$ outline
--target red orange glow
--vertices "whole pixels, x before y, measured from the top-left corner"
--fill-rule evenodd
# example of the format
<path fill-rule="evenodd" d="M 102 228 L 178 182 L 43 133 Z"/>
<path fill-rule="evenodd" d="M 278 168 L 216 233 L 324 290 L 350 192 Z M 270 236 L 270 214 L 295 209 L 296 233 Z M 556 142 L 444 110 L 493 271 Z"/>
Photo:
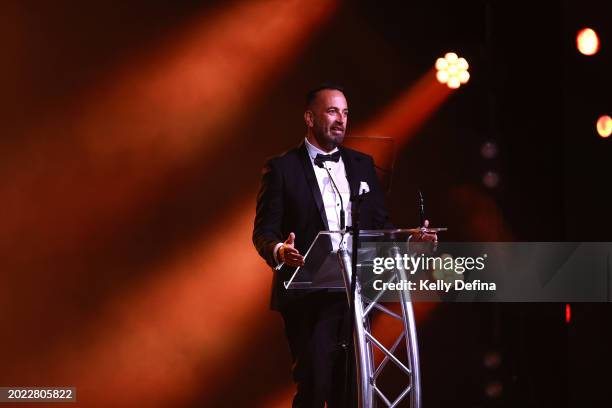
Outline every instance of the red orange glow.
<path fill-rule="evenodd" d="M 420 78 L 418 82 L 398 96 L 392 103 L 385 107 L 366 123 L 357 127 L 353 134 L 368 136 L 384 136 L 394 138 L 399 148 L 408 142 L 426 121 L 449 96 L 452 90 L 445 86 L 441 86 L 437 80 L 435 70 L 433 69 Z"/>
<path fill-rule="evenodd" d="M 28 278 L 71 282 L 72 289 L 85 292 L 96 278 L 113 289 L 101 291 L 93 302 L 86 293 L 75 294 L 64 288 L 67 300 L 60 306 L 75 314 L 81 313 L 80 301 L 92 310 L 86 327 L 75 326 L 66 339 L 5 369 L 3 375 L 22 383 L 69 384 L 77 386 L 81 404 L 92 407 L 160 407 L 185 405 L 206 390 L 213 394 L 214 387 L 231 377 L 223 372 L 239 366 L 240 350 L 250 346 L 268 315 L 269 271 L 250 244 L 255 196 L 241 197 L 240 206 L 224 204 L 208 219 L 199 236 L 183 241 L 176 252 L 131 254 L 139 250 L 137 241 L 119 249 L 125 252 L 124 266 L 133 262 L 146 272 L 126 285 L 110 273 L 108 278 L 90 276 L 87 261 L 70 271 L 81 276 L 73 276 L 59 268 L 81 252 L 105 252 L 113 239 L 144 212 L 156 211 L 173 173 L 210 158 L 211 153 L 230 147 L 236 139 L 216 137 L 222 129 L 228 131 L 301 52 L 310 38 L 337 8 L 335 0 L 259 0 L 246 2 L 233 2 L 214 13 L 197 19 L 192 26 L 151 49 L 133 54 L 92 90 L 77 97 L 75 105 L 58 107 L 52 118 L 34 125 L 22 146 L 1 169 L 12 177 L 0 187 L 6 223 L 0 232 L 0 241 L 14 244 L 14 264 L 34 258 Z M 38 302 L 45 302 L 49 288 L 39 284 L 41 293 L 27 294 Z M 176 243 L 181 238 L 169 237 L 166 242 Z M 55 276 L 43 276 L 38 267 Z"/>
<path fill-rule="evenodd" d="M 200 18 L 160 46 L 133 54 L 93 90 L 79 96 L 73 106 L 58 108 L 57 114 L 30 130 L 32 143 L 14 155 L 12 163 L 3 163 L 4 178 L 10 181 L 0 186 L 0 194 L 8 203 L 0 242 L 14 242 L 19 252 L 15 262 L 31 258 L 43 265 L 94 249 L 103 253 L 107 248 L 99 243 L 124 234 L 127 224 L 144 212 L 157 212 L 156 202 L 168 186 L 168 176 L 244 140 L 227 131 L 290 65 L 312 35 L 336 10 L 336 0 L 258 0 L 246 2 L 231 2 L 216 13 Z M 137 261 L 145 272 L 127 286 L 101 278 L 99 284 L 113 286 L 92 303 L 86 293 L 65 292 L 71 299 L 62 307 L 80 309 L 79 301 L 91 308 L 91 321 L 48 350 L 26 358 L 15 370 L 15 378 L 25 378 L 39 384 L 62 383 L 77 386 L 81 404 L 92 407 L 160 407 L 185 405 L 234 377 L 243 351 L 265 332 L 261 325 L 268 317 L 269 272 L 250 244 L 254 197 L 245 194 L 238 205 L 220 203 L 218 212 L 206 219 L 201 232 L 163 257 L 148 252 Z M 452 92 L 437 82 L 432 70 L 364 127 L 363 134 L 394 136 L 399 145 L 406 143 Z M 72 288 L 85 288 L 93 278 L 83 266 L 79 277 L 49 267 L 55 280 L 80 282 Z M 288 385 L 269 401 L 253 401 L 253 406 L 286 406 L 291 397 Z M 422 319 L 433 305 L 416 305 L 417 319 Z M 123 251 L 136 251 L 137 242 Z M 223 129 L 228 138 L 215 137 Z"/>
<path fill-rule="evenodd" d="M 29 239 L 41 231 L 61 231 L 62 236 L 44 236 L 39 239 L 49 244 L 44 250 L 55 251 L 58 245 L 77 243 L 106 220 L 135 211 L 141 205 L 152 200 L 167 174 L 233 141 L 229 138 L 209 137 L 222 129 L 228 129 L 267 88 L 301 51 L 313 32 L 331 16 L 336 8 L 335 0 L 300 1 L 258 0 L 231 3 L 214 14 L 195 19 L 193 24 L 155 48 L 134 54 L 102 83 L 79 97 L 75 105 L 58 112 L 50 119 L 31 130 L 28 139 L 38 141 L 14 155 L 12 163 L 2 163 L 12 182 L 0 185 L 0 196 L 9 198 L 10 208 L 17 209 L 19 216 L 8 215 L 0 233 L 0 241 L 18 242 L 20 231 Z M 32 162 L 39 163 L 38 155 L 53 158 L 43 165 L 28 165 Z M 44 212 L 38 208 L 43 201 L 46 207 Z"/>
<path fill-rule="evenodd" d="M 58 366 L 58 372 L 50 373 L 56 378 L 77 380 L 81 402 L 93 407 L 122 406 L 175 406 L 192 400 L 203 387 L 211 390 L 223 379 L 218 375 L 226 368 L 240 365 L 240 350 L 247 347 L 252 335 L 261 328 L 263 318 L 253 318 L 259 313 L 268 313 L 269 270 L 249 244 L 254 210 L 251 204 L 256 198 L 249 196 L 247 208 L 228 209 L 234 216 L 224 217 L 226 223 L 206 232 L 215 239 L 203 239 L 199 245 L 187 249 L 173 260 L 151 272 L 157 278 L 116 299 L 100 312 L 89 345 L 83 349 L 74 349 L 68 346 L 60 354 L 64 363 Z M 125 388 L 128 392 L 108 392 Z M 241 244 L 228 245 L 228 241 Z"/>

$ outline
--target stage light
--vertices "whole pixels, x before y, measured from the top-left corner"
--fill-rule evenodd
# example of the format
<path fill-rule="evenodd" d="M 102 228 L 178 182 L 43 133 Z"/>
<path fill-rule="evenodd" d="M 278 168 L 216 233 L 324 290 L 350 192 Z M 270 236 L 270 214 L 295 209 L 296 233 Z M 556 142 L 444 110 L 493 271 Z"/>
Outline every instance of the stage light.
<path fill-rule="evenodd" d="M 485 395 L 490 398 L 493 399 L 499 398 L 503 394 L 504 388 L 501 382 L 495 380 L 490 382 L 485 386 Z"/>
<path fill-rule="evenodd" d="M 492 159 L 496 157 L 497 155 L 498 149 L 496 144 L 492 142 L 487 142 L 483 144 L 481 148 L 481 152 L 482 156 L 486 159 Z"/>
<path fill-rule="evenodd" d="M 502 360 L 502 358 L 499 352 L 495 351 L 489 351 L 484 354 L 483 361 L 484 366 L 488 369 L 494 369 L 498 368 L 501 364 Z"/>
<path fill-rule="evenodd" d="M 576 39 L 576 44 L 579 52 L 585 55 L 589 56 L 593 55 L 597 53 L 599 49 L 599 39 L 597 33 L 593 30 L 589 28 L 584 28 L 578 32 Z"/>
<path fill-rule="evenodd" d="M 596 126 L 598 134 L 603 138 L 608 138 L 612 133 L 612 118 L 608 115 L 602 115 L 598 120 Z"/>
<path fill-rule="evenodd" d="M 469 81 L 470 76 L 468 71 L 469 65 L 465 59 L 458 57 L 456 53 L 448 52 L 443 58 L 439 58 L 436 60 L 435 67 L 437 71 L 436 77 L 439 82 L 446 85 L 452 89 L 456 89 Z"/>
<path fill-rule="evenodd" d="M 493 188 L 497 186 L 499 182 L 499 177 L 497 173 L 492 171 L 487 171 L 483 177 L 483 184 L 488 188 Z"/>

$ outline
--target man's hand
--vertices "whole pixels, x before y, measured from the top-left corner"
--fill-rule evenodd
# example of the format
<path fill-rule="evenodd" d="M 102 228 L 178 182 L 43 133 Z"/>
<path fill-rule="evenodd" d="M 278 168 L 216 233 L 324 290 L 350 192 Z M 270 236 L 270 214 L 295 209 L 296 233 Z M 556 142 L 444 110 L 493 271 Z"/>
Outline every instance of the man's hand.
<path fill-rule="evenodd" d="M 411 240 L 414 241 L 430 241 L 436 243 L 437 243 L 438 239 L 437 234 L 435 233 L 431 233 L 427 232 L 427 228 L 428 228 L 430 224 L 428 220 L 424 220 L 424 223 L 419 234 L 413 234 Z"/>
<path fill-rule="evenodd" d="M 417 234 L 413 234 L 410 236 L 409 243 L 419 252 L 426 253 L 435 252 L 437 248 L 438 238 L 436 233 L 427 232 L 427 228 L 429 227 L 429 221 L 425 219 L 423 225 L 421 228 L 421 232 Z M 420 242 L 421 244 L 414 245 L 415 242 Z"/>
<path fill-rule="evenodd" d="M 293 267 L 304 266 L 304 258 L 294 246 L 295 235 L 292 231 L 289 235 L 287 239 L 279 249 L 278 252 L 278 256 L 279 260 L 289 266 Z"/>

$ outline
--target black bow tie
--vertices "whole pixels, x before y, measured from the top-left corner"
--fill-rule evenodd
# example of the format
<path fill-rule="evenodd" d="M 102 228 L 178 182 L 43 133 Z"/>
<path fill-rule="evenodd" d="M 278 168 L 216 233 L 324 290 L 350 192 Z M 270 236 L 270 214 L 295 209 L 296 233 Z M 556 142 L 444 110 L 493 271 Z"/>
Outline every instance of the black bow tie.
<path fill-rule="evenodd" d="M 325 155 L 321 154 L 317 154 L 314 160 L 314 163 L 319 167 L 323 167 L 323 163 L 326 161 L 330 161 L 337 162 L 339 161 L 341 155 L 340 151 L 334 152 L 336 153 Z"/>

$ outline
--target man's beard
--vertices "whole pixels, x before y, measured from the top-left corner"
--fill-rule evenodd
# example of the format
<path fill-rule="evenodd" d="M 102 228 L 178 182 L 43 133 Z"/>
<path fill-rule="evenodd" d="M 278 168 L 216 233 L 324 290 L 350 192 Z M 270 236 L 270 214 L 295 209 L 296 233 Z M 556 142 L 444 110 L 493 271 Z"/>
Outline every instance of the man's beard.
<path fill-rule="evenodd" d="M 342 133 L 335 135 L 331 127 L 328 129 L 318 129 L 318 132 L 315 133 L 316 138 L 321 146 L 327 149 L 332 150 L 337 147 L 343 142 L 345 135 L 345 130 L 343 129 Z"/>

